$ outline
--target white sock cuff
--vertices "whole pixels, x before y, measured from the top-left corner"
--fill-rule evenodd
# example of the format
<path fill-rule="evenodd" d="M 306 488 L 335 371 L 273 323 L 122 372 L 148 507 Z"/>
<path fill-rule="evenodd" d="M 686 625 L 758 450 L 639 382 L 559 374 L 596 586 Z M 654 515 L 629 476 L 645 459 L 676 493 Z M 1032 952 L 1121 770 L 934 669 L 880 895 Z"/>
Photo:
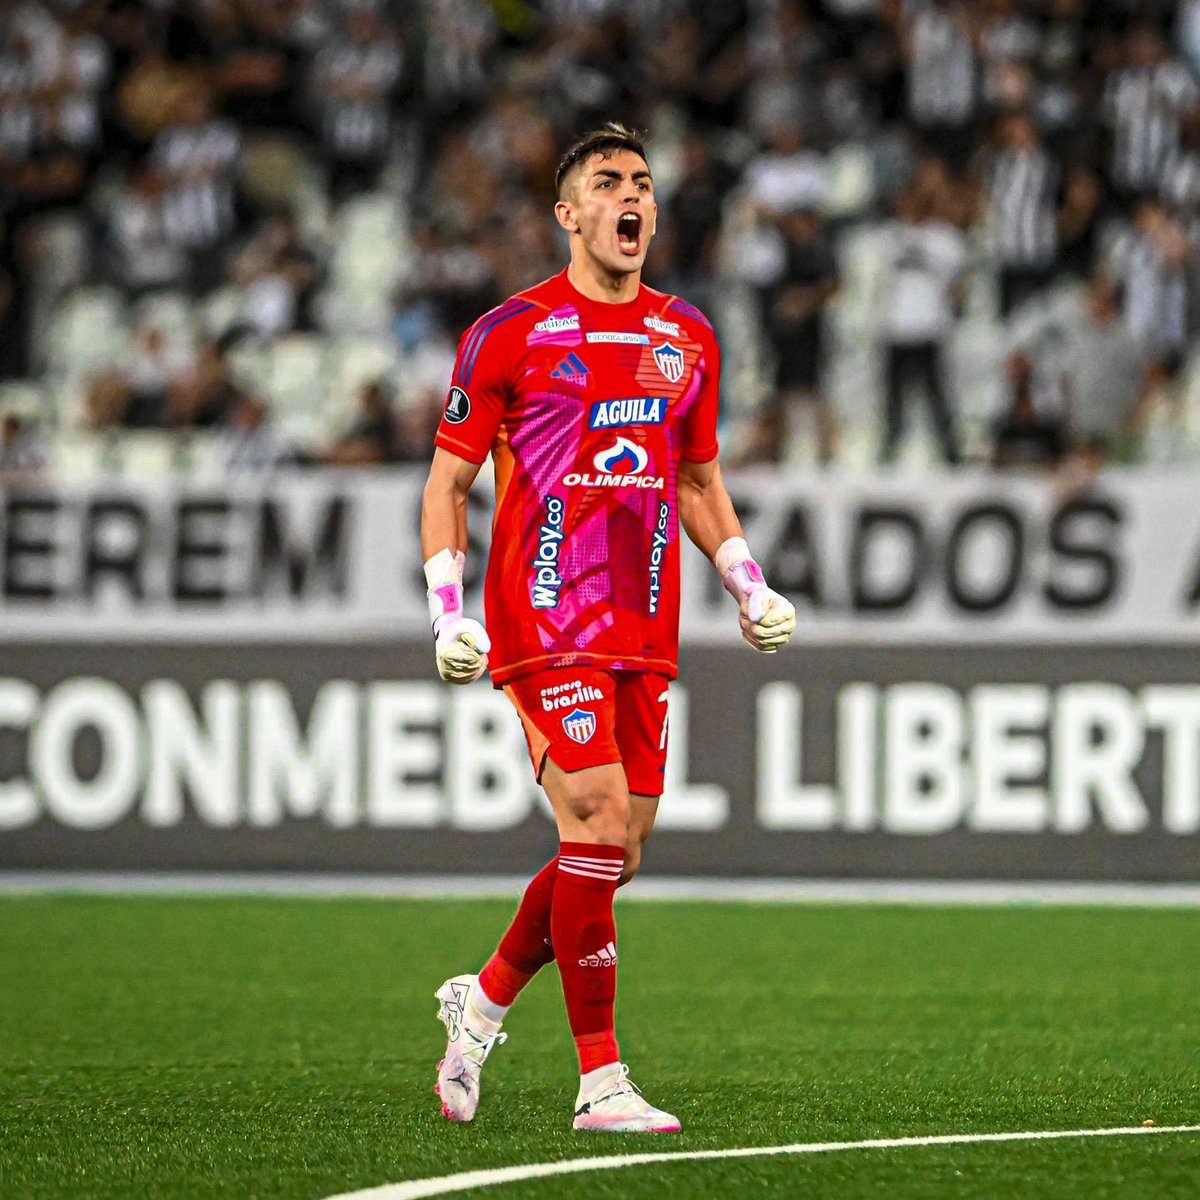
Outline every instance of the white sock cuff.
<path fill-rule="evenodd" d="M 497 1032 L 507 1012 L 509 1007 L 495 1003 L 487 995 L 477 978 L 470 986 L 467 997 L 467 1004 L 472 1011 L 472 1015 L 478 1018 L 483 1025 L 492 1027 L 484 1030 L 489 1033 Z"/>
<path fill-rule="evenodd" d="M 590 1093 L 600 1086 L 615 1078 L 619 1073 L 621 1065 L 619 1059 L 580 1075 L 580 1094 Z"/>

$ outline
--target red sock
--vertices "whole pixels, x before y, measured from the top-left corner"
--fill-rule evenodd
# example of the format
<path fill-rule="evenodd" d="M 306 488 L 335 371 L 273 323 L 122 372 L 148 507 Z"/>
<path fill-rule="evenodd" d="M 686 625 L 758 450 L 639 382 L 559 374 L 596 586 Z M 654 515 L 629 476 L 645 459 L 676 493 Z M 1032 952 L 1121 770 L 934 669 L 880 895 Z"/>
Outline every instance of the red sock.
<path fill-rule="evenodd" d="M 557 874 L 558 862 L 557 856 L 544 866 L 526 888 L 516 915 L 500 942 L 498 948 L 480 973 L 479 984 L 486 996 L 498 1005 L 510 1006 L 518 994 L 540 968 L 555 959 L 551 944 L 551 906 Z"/>
<path fill-rule="evenodd" d="M 617 846 L 562 842 L 551 912 L 551 929 L 571 1028 L 579 1054 L 581 1074 L 620 1060 L 614 1027 L 617 964 L 613 900 L 626 854 Z"/>

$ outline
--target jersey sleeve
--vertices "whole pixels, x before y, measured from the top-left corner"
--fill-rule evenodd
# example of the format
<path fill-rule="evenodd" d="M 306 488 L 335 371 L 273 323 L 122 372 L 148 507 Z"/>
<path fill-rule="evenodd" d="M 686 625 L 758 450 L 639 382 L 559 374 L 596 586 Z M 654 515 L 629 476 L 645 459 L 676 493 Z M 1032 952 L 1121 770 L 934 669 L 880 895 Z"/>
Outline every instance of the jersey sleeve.
<path fill-rule="evenodd" d="M 719 411 L 720 369 L 720 352 L 715 336 L 710 333 L 706 340 L 702 364 L 702 380 L 698 394 L 684 420 L 681 456 L 686 462 L 709 462 L 718 455 L 717 427 Z"/>
<path fill-rule="evenodd" d="M 435 437 L 435 444 L 471 462 L 482 464 L 493 446 L 504 415 L 510 389 L 505 338 L 490 325 L 488 314 L 469 328 L 460 341 L 452 378 L 442 418 Z"/>

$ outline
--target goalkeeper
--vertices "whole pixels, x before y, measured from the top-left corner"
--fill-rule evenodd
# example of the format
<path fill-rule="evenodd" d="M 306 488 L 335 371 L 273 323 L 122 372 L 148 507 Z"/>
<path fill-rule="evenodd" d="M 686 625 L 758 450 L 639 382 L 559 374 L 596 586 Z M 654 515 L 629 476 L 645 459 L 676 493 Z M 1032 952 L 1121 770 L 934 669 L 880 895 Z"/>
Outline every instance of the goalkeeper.
<path fill-rule="evenodd" d="M 424 496 L 422 538 L 438 671 L 450 683 L 473 683 L 488 666 L 521 718 L 535 772 L 551 803 L 560 837 L 559 853 L 532 879 L 508 930 L 479 974 L 454 975 L 436 992 L 449 1039 L 436 1082 L 445 1117 L 469 1122 L 478 1105 L 480 1075 L 510 1005 L 539 968 L 556 961 L 580 1065 L 574 1128 L 614 1132 L 678 1131 L 679 1120 L 644 1100 L 621 1061 L 613 1021 L 619 946 L 612 912 L 615 889 L 634 876 L 663 791 L 669 681 L 677 675 L 680 527 L 712 561 L 738 606 L 742 634 L 755 650 L 772 654 L 787 642 L 796 625 L 793 605 L 768 587 L 743 537 L 717 462 L 719 351 L 710 323 L 694 306 L 641 284 L 641 269 L 658 218 L 651 175 L 640 139 L 613 124 L 574 144 L 559 164 L 556 217 L 571 247 L 568 269 L 485 314 L 463 335 Z M 497 499 L 485 588 L 486 629 L 464 611 L 462 586 L 468 490 L 489 453 L 494 461 Z"/>

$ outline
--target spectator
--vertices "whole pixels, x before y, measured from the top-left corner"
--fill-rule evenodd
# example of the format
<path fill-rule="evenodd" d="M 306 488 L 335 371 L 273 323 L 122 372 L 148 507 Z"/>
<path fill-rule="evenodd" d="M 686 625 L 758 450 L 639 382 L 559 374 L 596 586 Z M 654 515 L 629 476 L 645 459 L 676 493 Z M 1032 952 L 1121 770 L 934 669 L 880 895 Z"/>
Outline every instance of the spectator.
<path fill-rule="evenodd" d="M 5 483 L 17 482 L 40 473 L 45 465 L 45 452 L 41 437 L 36 430 L 28 428 L 17 414 L 9 412 L 0 417 L 0 479 Z"/>
<path fill-rule="evenodd" d="M 167 235 L 177 245 L 191 253 L 192 285 L 200 290 L 216 283 L 220 277 L 221 261 L 216 252 L 229 240 L 236 226 L 235 174 L 241 150 L 241 136 L 236 126 L 213 116 L 209 94 L 200 87 L 186 94 L 178 105 L 175 121 L 155 139 L 151 159 L 164 175 L 163 214 Z"/>
<path fill-rule="evenodd" d="M 1059 226 L 1057 203 L 1060 188 L 1057 167 L 1047 153 L 1035 125 L 1025 113 L 1016 113 L 1001 119 L 997 149 L 988 157 L 984 168 L 992 246 L 999 270 L 1001 316 L 1008 316 L 1016 306 L 1037 293 L 1050 281 L 1057 258 Z"/>
<path fill-rule="evenodd" d="M 169 342 L 161 330 L 150 326 L 143 326 L 135 332 L 133 346 L 120 374 L 128 393 L 128 399 L 120 422 L 130 428 L 165 428 L 169 423 L 169 393 L 185 377 L 192 365 L 192 356 L 186 348 Z"/>
<path fill-rule="evenodd" d="M 821 377 L 826 329 L 825 309 L 838 288 L 838 269 L 829 234 L 819 215 L 810 207 L 801 207 L 784 215 L 778 222 L 786 245 L 784 272 L 762 295 L 763 319 L 775 359 L 775 385 L 771 400 L 762 417 L 756 444 L 766 461 L 777 462 L 785 450 L 790 454 L 800 418 L 808 409 L 815 418 L 818 461 L 827 466 L 833 459 L 836 431 L 832 409 L 823 392 Z"/>
<path fill-rule="evenodd" d="M 233 397 L 222 439 L 220 457 L 223 469 L 232 473 L 268 473 L 279 468 L 297 464 L 296 452 L 271 421 L 269 411 L 260 398 L 248 392 L 242 392 Z"/>
<path fill-rule="evenodd" d="M 678 256 L 680 288 L 693 302 L 702 307 L 709 303 L 705 287 L 718 271 L 716 253 L 722 216 L 722 200 L 730 182 L 725 171 L 715 157 L 707 140 L 695 130 L 684 140 L 682 151 L 682 168 L 678 185 L 667 205 L 663 233 L 669 234 L 678 247 L 686 248 L 686 252 Z"/>
<path fill-rule="evenodd" d="M 1189 276 L 1194 263 L 1194 255 L 1182 228 L 1157 200 L 1146 200 L 1138 206 L 1132 224 L 1114 240 L 1107 259 L 1108 269 L 1123 291 L 1125 323 L 1154 360 L 1172 377 L 1182 364 L 1189 337 L 1190 298 Z"/>
<path fill-rule="evenodd" d="M 954 416 L 943 378 L 943 346 L 953 324 L 960 280 L 967 262 L 966 247 L 960 232 L 946 222 L 930 220 L 916 192 L 902 192 L 896 203 L 896 220 L 883 228 L 883 253 L 888 271 L 880 312 L 879 326 L 884 353 L 886 386 L 885 430 L 880 459 L 887 464 L 894 461 L 903 429 L 907 388 L 916 383 L 926 394 L 944 459 L 953 465 L 960 457 Z"/>
<path fill-rule="evenodd" d="M 1185 222 L 1194 240 L 1200 218 L 1200 107 L 1193 107 L 1182 117 L 1179 143 L 1165 159 L 1158 196 L 1172 213 Z"/>
<path fill-rule="evenodd" d="M 1073 443 L 1081 449 L 1093 465 L 1100 465 L 1122 451 L 1135 423 L 1136 414 L 1151 380 L 1146 351 L 1122 319 L 1119 288 L 1106 273 L 1098 270 L 1082 291 L 1068 295 L 1046 312 L 1038 315 L 1020 339 L 1041 365 L 1059 376 Z"/>
<path fill-rule="evenodd" d="M 992 437 L 991 464 L 998 469 L 1056 468 L 1066 459 L 1069 447 L 1065 424 L 1061 419 L 1042 415 L 1037 404 L 1033 385 L 1035 364 L 1026 354 L 1014 354 L 1008 359 L 1006 371 L 1010 394 L 1008 411 L 994 424 Z"/>
<path fill-rule="evenodd" d="M 956 162 L 963 162 L 971 150 L 971 137 L 977 113 L 980 86 L 978 61 L 975 52 L 970 7 L 958 0 L 932 0 L 927 4 L 914 8 L 896 6 L 903 14 L 900 23 L 908 64 L 908 99 L 911 116 L 926 146 L 936 146 Z"/>
<path fill-rule="evenodd" d="M 1104 115 L 1111 131 L 1109 178 L 1118 195 L 1128 202 L 1154 190 L 1158 185 L 1163 169 L 1178 145 L 1180 117 L 1200 100 L 1196 81 L 1183 63 L 1170 57 L 1163 37 L 1153 25 L 1145 23 L 1134 26 L 1124 43 L 1124 65 L 1108 78 L 1104 99 Z"/>
<path fill-rule="evenodd" d="M 589 121 L 616 115 L 652 127 L 661 227 L 647 275 L 652 284 L 696 300 L 720 323 L 732 396 L 765 392 L 761 332 L 778 351 L 776 412 L 803 411 L 814 332 L 785 279 L 802 276 L 782 228 L 797 208 L 819 208 L 847 266 L 844 355 L 878 342 L 887 360 L 888 458 L 896 452 L 909 385 L 928 394 L 945 457 L 956 458 L 958 438 L 939 360 L 956 329 L 957 285 L 982 211 L 1007 321 L 1026 326 L 1023 298 L 1063 314 L 1053 288 L 1064 276 L 1088 281 L 1102 264 L 1127 298 L 1120 320 L 1140 340 L 1158 386 L 1155 428 L 1189 420 L 1182 372 L 1192 352 L 1200 220 L 1200 2 L 1157 0 L 831 0 L 554 0 L 544 5 L 494 5 L 484 0 L 336 0 L 193 0 L 188 3 L 18 0 L 0 10 L 0 375 L 17 377 L 50 364 L 72 386 L 53 323 L 60 289 L 102 278 L 132 298 L 162 288 L 193 292 L 197 328 L 244 326 L 269 339 L 293 330 L 342 330 L 350 307 L 356 335 L 400 341 L 405 363 L 398 454 L 426 444 L 428 397 L 445 394 L 444 349 L 478 313 L 553 267 L 555 228 L 546 211 L 557 145 Z M 343 273 L 323 279 L 320 258 L 285 217 L 252 229 L 239 181 L 246 143 L 245 196 L 303 211 L 306 231 L 327 222 L 329 199 L 395 182 L 401 229 L 394 266 L 353 276 L 367 288 L 396 286 L 391 322 L 381 293 L 342 305 Z M 134 395 L 121 372 L 94 383 L 95 418 L 184 425 L 222 421 L 232 393 L 223 353 L 210 343 L 182 376 Z M 862 223 L 911 188 L 904 206 L 921 211 L 884 250 L 887 305 L 868 313 L 871 239 L 857 237 Z M 999 135 L 968 173 L 985 120 Z M 726 412 L 735 440 L 754 419 L 733 405 Z M 297 89 L 311 102 L 309 129 L 297 128 Z M 781 431 L 770 431 L 760 457 L 782 453 Z M 840 360 L 837 382 L 863 375 Z"/>
<path fill-rule="evenodd" d="M 820 207 L 825 203 L 828 189 L 828 176 L 824 157 L 809 145 L 800 126 L 793 122 L 781 122 L 772 127 L 767 136 L 766 150 L 751 162 L 746 171 L 746 184 L 751 201 L 760 214 L 773 217 L 799 207 Z"/>
<path fill-rule="evenodd" d="M 270 219 L 234 261 L 231 274 L 241 296 L 239 319 L 244 327 L 265 339 L 278 337 L 297 329 L 311 330 L 315 327 L 312 306 L 319 275 L 317 256 L 302 244 L 296 219 L 289 215 L 281 215 Z"/>
<path fill-rule="evenodd" d="M 382 465 L 398 461 L 401 455 L 398 424 L 393 408 L 394 395 L 390 386 L 385 380 L 377 379 L 368 382 L 360 388 L 356 398 L 357 412 L 349 428 L 330 449 L 326 460 L 331 464 L 345 466 Z"/>
<path fill-rule="evenodd" d="M 201 345 L 191 369 L 174 380 L 169 396 L 170 423 L 176 428 L 209 428 L 224 423 L 228 417 L 238 394 L 226 354 L 232 344 L 232 339 L 228 337 L 220 339 L 209 339 Z"/>
<path fill-rule="evenodd" d="M 189 261 L 186 251 L 168 231 L 164 201 L 166 181 L 161 169 L 146 163 L 137 166 L 112 203 L 108 216 L 108 242 L 112 278 L 134 298 L 154 289 L 183 286 L 187 279 Z"/>
<path fill-rule="evenodd" d="M 377 186 L 391 141 L 390 97 L 399 80 L 404 61 L 401 46 L 375 7 L 359 3 L 350 5 L 344 15 L 342 29 L 317 52 L 312 68 L 311 87 L 323 150 L 329 164 L 333 197 L 336 201 Z"/>
<path fill-rule="evenodd" d="M 136 330 L 131 347 L 123 360 L 115 370 L 105 372 L 90 382 L 85 402 L 89 423 L 98 427 L 117 425 L 139 429 L 161 429 L 171 425 L 170 393 L 186 376 L 192 364 L 191 354 L 186 348 L 170 344 L 160 329 L 144 324 Z"/>

